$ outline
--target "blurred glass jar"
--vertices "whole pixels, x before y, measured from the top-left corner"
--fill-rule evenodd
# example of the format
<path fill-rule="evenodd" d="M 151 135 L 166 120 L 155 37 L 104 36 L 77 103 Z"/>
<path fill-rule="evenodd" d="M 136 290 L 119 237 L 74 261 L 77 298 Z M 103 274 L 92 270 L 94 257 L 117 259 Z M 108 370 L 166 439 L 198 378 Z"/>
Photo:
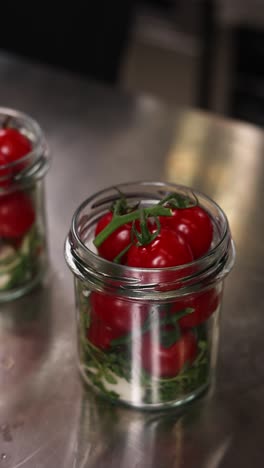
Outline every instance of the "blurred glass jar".
<path fill-rule="evenodd" d="M 48 150 L 46 140 L 40 127 L 32 118 L 18 111 L 6 108 L 0 108 L 0 302 L 11 300 L 23 295 L 40 282 L 46 269 L 47 263 L 46 231 L 43 180 L 49 165 Z"/>
<path fill-rule="evenodd" d="M 65 255 L 67 263 L 74 275 L 77 310 L 79 368 L 83 379 L 99 393 L 115 402 L 120 402 L 140 408 L 161 408 L 181 405 L 192 400 L 207 390 L 214 379 L 218 344 L 219 318 L 224 279 L 233 266 L 235 254 L 227 219 L 222 211 L 214 202 L 204 195 L 181 186 L 156 182 L 121 184 L 97 193 L 82 203 L 73 216 L 71 229 L 65 243 Z M 189 264 L 167 268 L 136 268 L 110 262 L 98 256 L 93 245 L 96 223 L 110 208 L 113 202 L 119 198 L 118 190 L 133 204 L 142 203 L 144 207 L 150 207 L 172 192 L 188 197 L 195 197 L 210 216 L 213 227 L 213 241 L 208 253 Z"/>

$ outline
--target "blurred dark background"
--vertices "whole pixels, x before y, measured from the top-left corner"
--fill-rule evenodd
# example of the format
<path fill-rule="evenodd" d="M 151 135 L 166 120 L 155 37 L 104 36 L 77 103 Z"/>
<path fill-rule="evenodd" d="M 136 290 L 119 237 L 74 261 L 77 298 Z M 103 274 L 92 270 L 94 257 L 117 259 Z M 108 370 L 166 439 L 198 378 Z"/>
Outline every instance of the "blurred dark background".
<path fill-rule="evenodd" d="M 264 0 L 138 0 L 87 2 L 76 2 L 67 5 L 47 0 L 32 8 L 21 2 L 5 2 L 1 7 L 0 49 L 86 76 L 91 79 L 100 81 L 135 92 L 142 92 L 157 96 L 176 105 L 197 107 L 254 123 L 262 126 L 264 122 Z"/>

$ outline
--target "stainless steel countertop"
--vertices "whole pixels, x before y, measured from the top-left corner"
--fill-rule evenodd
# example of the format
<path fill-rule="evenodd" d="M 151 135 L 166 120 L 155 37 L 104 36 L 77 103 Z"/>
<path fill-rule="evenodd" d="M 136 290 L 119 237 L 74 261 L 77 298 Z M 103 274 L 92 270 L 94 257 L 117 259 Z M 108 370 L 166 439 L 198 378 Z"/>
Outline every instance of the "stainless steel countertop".
<path fill-rule="evenodd" d="M 263 465 L 264 379 L 263 313 L 264 301 L 263 233 L 264 217 L 262 204 L 264 185 L 263 133 L 254 127 L 187 110 L 175 110 L 149 97 L 132 97 L 102 88 L 79 78 L 30 65 L 8 56 L 0 56 L 0 104 L 26 111 L 37 119 L 45 131 L 53 154 L 53 164 L 47 179 L 47 208 L 49 225 L 50 273 L 47 283 L 24 298 L 0 307 L 0 468 L 78 468 L 153 468 L 219 468 L 253 468 Z M 72 277 L 63 259 L 63 244 L 73 211 L 84 198 L 96 190 L 115 183 L 139 179 L 157 179 L 185 183 L 205 192 L 218 201 L 227 213 L 237 248 L 236 266 L 227 281 L 223 312 L 217 386 L 214 395 L 190 406 L 184 412 L 146 413 L 112 406 L 82 388 L 76 368 L 75 316 Z"/>

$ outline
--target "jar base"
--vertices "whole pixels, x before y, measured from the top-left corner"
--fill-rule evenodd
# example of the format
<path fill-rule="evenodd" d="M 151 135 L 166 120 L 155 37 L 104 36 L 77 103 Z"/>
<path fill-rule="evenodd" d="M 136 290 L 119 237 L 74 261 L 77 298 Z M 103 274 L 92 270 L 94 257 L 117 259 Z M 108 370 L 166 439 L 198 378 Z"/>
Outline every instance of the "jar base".
<path fill-rule="evenodd" d="M 31 291 L 40 284 L 43 280 L 45 276 L 47 271 L 46 267 L 43 267 L 35 277 L 29 282 L 16 288 L 2 292 L 0 292 L 0 304 L 2 303 L 9 302 L 13 300 L 15 300 L 25 295 Z"/>
<path fill-rule="evenodd" d="M 131 401 L 120 398 L 112 398 L 102 391 L 95 386 L 87 376 L 81 365 L 79 365 L 79 370 L 84 387 L 91 389 L 97 396 L 117 406 L 122 406 L 133 409 L 144 411 L 161 411 L 171 409 L 179 409 L 184 407 L 192 402 L 201 398 L 208 394 L 212 387 L 209 381 L 195 391 L 189 393 L 176 400 L 166 402 L 154 403 L 148 403 L 137 401 Z"/>

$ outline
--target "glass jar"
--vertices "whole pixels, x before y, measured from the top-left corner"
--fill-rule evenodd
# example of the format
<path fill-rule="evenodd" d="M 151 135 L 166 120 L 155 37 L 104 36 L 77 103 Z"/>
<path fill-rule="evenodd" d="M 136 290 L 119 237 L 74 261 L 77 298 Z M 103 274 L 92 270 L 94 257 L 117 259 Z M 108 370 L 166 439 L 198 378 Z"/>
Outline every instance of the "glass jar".
<path fill-rule="evenodd" d="M 40 282 L 46 269 L 47 261 L 43 178 L 47 171 L 49 163 L 47 143 L 40 127 L 32 118 L 18 111 L 6 108 L 0 108 L 0 302 L 11 300 L 23 295 Z"/>
<path fill-rule="evenodd" d="M 124 184 L 101 191 L 84 201 L 74 214 L 70 231 L 65 244 L 65 258 L 75 278 L 79 360 L 79 368 L 83 379 L 99 393 L 115 402 L 120 402 L 140 408 L 151 409 L 182 405 L 205 392 L 213 381 L 216 364 L 220 311 L 224 280 L 234 263 L 234 247 L 226 217 L 218 205 L 206 196 L 182 186 L 157 182 L 141 182 Z M 96 223 L 110 208 L 113 202 L 120 197 L 121 192 L 134 207 L 140 202 L 145 207 L 152 206 L 171 193 L 190 198 L 195 197 L 201 207 L 209 214 L 213 227 L 213 240 L 209 251 L 202 257 L 188 264 L 167 268 L 137 268 L 111 262 L 99 256 L 93 244 Z"/>

